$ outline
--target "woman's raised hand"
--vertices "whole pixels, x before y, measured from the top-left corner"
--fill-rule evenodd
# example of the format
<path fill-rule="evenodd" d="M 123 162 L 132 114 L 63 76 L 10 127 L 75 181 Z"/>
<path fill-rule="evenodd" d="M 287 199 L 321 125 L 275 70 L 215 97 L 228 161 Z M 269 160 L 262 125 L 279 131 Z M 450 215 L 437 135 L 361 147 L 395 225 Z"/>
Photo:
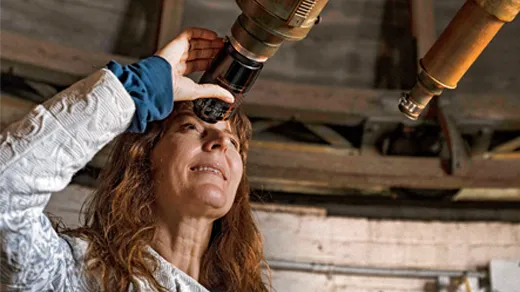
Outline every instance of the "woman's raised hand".
<path fill-rule="evenodd" d="M 217 85 L 213 84 L 198 84 L 184 75 L 194 72 L 207 70 L 213 58 L 223 46 L 223 40 L 213 31 L 201 28 L 185 28 L 176 38 L 155 54 L 163 58 L 169 62 L 172 68 L 173 88 L 175 101 L 192 100 L 199 98 L 218 98 L 232 104 L 234 100 L 232 93 Z"/>

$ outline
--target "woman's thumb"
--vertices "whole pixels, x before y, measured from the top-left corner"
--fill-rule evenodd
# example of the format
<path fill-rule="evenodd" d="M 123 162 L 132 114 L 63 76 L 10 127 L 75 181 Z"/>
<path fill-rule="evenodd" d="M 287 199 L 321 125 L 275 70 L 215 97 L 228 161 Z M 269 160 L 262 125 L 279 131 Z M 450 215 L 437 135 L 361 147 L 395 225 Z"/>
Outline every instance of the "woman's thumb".
<path fill-rule="evenodd" d="M 195 99 L 200 98 L 217 98 L 222 100 L 228 103 L 233 103 L 234 101 L 234 97 L 229 91 L 225 89 L 220 86 L 213 84 L 196 84 L 196 86 L 194 96 Z"/>

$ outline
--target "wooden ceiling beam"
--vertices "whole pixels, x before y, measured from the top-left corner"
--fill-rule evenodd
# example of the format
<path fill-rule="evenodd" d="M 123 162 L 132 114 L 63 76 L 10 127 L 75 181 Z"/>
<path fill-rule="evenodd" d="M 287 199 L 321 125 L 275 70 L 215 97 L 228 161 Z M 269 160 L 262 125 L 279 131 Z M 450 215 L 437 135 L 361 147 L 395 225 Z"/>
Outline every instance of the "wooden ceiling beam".
<path fill-rule="evenodd" d="M 357 155 L 348 149 L 340 149 L 333 147 L 314 145 L 261 141 L 253 140 L 249 151 L 247 169 L 249 178 L 253 187 L 259 189 L 306 193 L 310 191 L 317 193 L 330 193 L 339 194 L 355 188 L 362 188 L 378 186 L 391 187 L 432 188 L 453 189 L 470 187 L 507 188 L 520 187 L 520 160 L 484 159 L 473 159 L 471 171 L 462 176 L 448 176 L 441 165 L 441 160 L 437 158 L 390 156 L 369 156 Z M 35 103 L 10 96 L 2 95 L 0 102 L 1 115 L 0 124 L 5 126 L 21 118 L 32 109 Z M 107 146 L 95 156 L 89 165 L 98 168 L 102 167 L 106 161 L 111 147 Z"/>
<path fill-rule="evenodd" d="M 287 185 L 301 184 L 310 187 L 327 187 L 333 189 L 344 189 L 364 186 L 381 186 L 454 189 L 466 187 L 520 187 L 520 160 L 472 159 L 472 167 L 467 174 L 455 176 L 446 174 L 440 159 L 423 157 L 381 156 L 350 155 L 348 152 L 334 151 L 332 147 L 323 147 L 312 150 L 293 147 L 280 147 L 285 143 L 253 141 L 249 152 L 248 173 L 252 178 L 257 180 L 286 182 Z"/>
<path fill-rule="evenodd" d="M 343 125 L 358 124 L 368 117 L 380 117 L 410 123 L 397 109 L 397 102 L 401 91 L 391 90 L 361 89 L 283 82 L 259 78 L 242 106 L 250 117 L 261 117 L 284 120 L 294 119 L 308 123 L 325 123 Z M 2 30 L 0 34 L 2 39 L 0 51 L 2 72 L 10 72 L 15 75 L 60 86 L 66 86 L 101 68 L 112 59 L 124 64 L 134 63 L 135 59 L 120 56 L 95 53 L 68 47 L 50 42 L 32 39 L 21 35 Z M 458 95 L 451 99 L 451 105 L 446 108 L 447 112 L 452 113 L 458 123 L 482 123 L 484 119 L 494 128 L 520 129 L 520 102 L 503 96 Z"/>
<path fill-rule="evenodd" d="M 52 42 L 34 39 L 15 33 L 4 30 L 0 30 L 0 37 L 2 41 L 0 44 L 1 72 L 9 72 L 15 75 L 34 80 L 61 86 L 68 86 L 86 76 L 103 67 L 111 60 L 115 60 L 123 64 L 130 64 L 137 60 L 127 57 L 90 52 L 75 48 L 68 47 Z"/>

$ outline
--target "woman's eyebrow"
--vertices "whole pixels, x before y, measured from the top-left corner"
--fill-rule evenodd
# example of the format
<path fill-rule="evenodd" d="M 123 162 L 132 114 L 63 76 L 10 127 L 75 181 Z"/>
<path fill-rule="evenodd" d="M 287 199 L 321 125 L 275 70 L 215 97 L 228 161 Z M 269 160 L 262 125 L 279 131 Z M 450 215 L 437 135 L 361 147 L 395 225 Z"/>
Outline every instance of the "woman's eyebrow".
<path fill-rule="evenodd" d="M 194 113 L 189 111 L 179 112 L 173 119 L 172 122 L 179 120 L 192 119 L 196 119 L 194 120 L 200 121 Z M 226 127 L 226 128 L 221 131 L 223 131 L 227 134 L 231 135 L 232 136 L 237 139 L 239 139 L 239 138 L 238 134 L 232 131 Z"/>
<path fill-rule="evenodd" d="M 175 129 L 181 126 L 180 124 L 184 123 L 187 118 L 193 117 L 193 114 L 187 111 L 183 111 L 185 112 L 181 112 L 172 117 L 170 117 L 167 123 L 167 127 L 168 131 Z"/>
<path fill-rule="evenodd" d="M 188 111 L 183 111 L 185 112 L 181 112 L 174 116 L 173 120 L 181 119 L 185 119 L 191 117 L 191 118 L 195 118 L 195 115 L 192 113 Z"/>
<path fill-rule="evenodd" d="M 177 122 L 183 122 L 189 119 L 197 120 L 197 118 L 193 113 L 186 111 L 187 112 L 182 112 L 174 116 L 171 120 L 170 125 L 174 125 Z"/>

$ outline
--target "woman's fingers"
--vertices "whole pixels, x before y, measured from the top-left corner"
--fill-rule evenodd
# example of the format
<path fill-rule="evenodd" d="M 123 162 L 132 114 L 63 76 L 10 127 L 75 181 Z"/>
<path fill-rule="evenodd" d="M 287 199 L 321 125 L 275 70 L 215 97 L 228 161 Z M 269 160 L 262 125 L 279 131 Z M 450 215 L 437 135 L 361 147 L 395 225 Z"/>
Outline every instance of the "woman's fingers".
<path fill-rule="evenodd" d="M 178 85 L 174 91 L 174 97 L 175 101 L 183 101 L 194 100 L 200 98 L 217 98 L 222 100 L 228 103 L 234 103 L 234 97 L 231 93 L 220 86 L 213 84 L 197 84 L 192 80 L 186 77 L 180 77 L 173 82 Z"/>
<path fill-rule="evenodd" d="M 176 72 L 180 73 L 180 75 L 186 75 L 190 74 L 194 72 L 206 71 L 209 67 L 213 59 L 209 58 L 211 59 L 197 59 L 193 61 L 183 62 L 177 64 L 175 68 Z"/>
<path fill-rule="evenodd" d="M 184 74 L 190 74 L 194 72 L 205 71 L 208 69 L 213 59 L 197 59 L 195 60 L 186 62 L 186 66 L 185 69 Z"/>
<path fill-rule="evenodd" d="M 196 85 L 194 92 L 193 99 L 202 98 L 217 98 L 222 100 L 228 103 L 232 103 L 234 102 L 234 98 L 232 94 L 230 92 L 219 86 L 214 84 L 196 84 L 195 87 Z"/>
<path fill-rule="evenodd" d="M 184 30 L 173 40 L 164 47 L 157 51 L 155 54 L 162 57 L 168 61 L 172 67 L 177 67 L 178 64 L 187 61 L 191 50 L 220 49 L 223 45 L 222 38 L 219 38 L 216 32 L 202 28 L 191 27 Z M 202 57 L 206 56 L 210 53 L 202 53 Z M 199 54 L 198 52 L 193 54 Z M 188 59 L 191 60 L 195 59 Z"/>
<path fill-rule="evenodd" d="M 217 38 L 217 33 L 213 31 L 207 29 L 194 27 L 190 27 L 183 30 L 180 35 L 183 37 L 185 37 L 189 40 L 194 39 L 204 39 L 213 40 Z"/>
<path fill-rule="evenodd" d="M 184 57 L 180 60 L 191 61 L 201 59 L 209 59 L 214 57 L 224 45 L 222 38 L 217 38 L 213 40 L 199 39 L 193 39 L 188 43 L 190 44 L 188 52 L 185 59 Z"/>
<path fill-rule="evenodd" d="M 219 51 L 221 49 L 205 49 L 201 50 L 195 50 L 189 51 L 186 61 L 191 61 L 199 59 L 210 59 L 214 57 Z"/>
<path fill-rule="evenodd" d="M 201 39 L 193 39 L 190 41 L 190 45 L 189 49 L 191 50 L 204 49 L 219 49 L 223 47 L 224 45 L 222 38 L 218 38 L 213 40 Z"/>
<path fill-rule="evenodd" d="M 217 98 L 230 103 L 234 103 L 234 98 L 231 93 L 218 85 L 210 84 L 198 84 L 183 75 L 199 71 L 206 71 L 209 67 L 214 57 L 224 45 L 222 38 L 218 38 L 217 34 L 213 31 L 201 28 L 187 28 L 182 33 L 166 46 L 162 49 L 158 51 L 157 55 L 163 57 L 171 64 L 173 73 L 174 98 L 178 101 L 187 100 L 191 100 L 199 98 Z"/>

